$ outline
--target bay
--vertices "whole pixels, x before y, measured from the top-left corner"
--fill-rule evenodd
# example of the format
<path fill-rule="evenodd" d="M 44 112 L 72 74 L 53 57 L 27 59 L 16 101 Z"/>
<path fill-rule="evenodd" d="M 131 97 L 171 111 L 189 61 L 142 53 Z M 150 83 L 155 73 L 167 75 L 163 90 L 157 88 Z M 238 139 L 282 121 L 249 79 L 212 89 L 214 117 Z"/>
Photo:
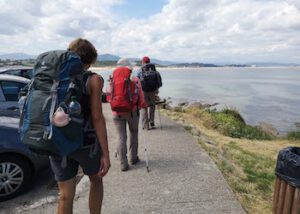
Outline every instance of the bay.
<path fill-rule="evenodd" d="M 249 67 L 244 68 L 230 67 L 219 67 L 217 68 L 167 68 L 159 69 L 163 82 L 163 86 L 160 90 L 159 94 L 161 98 L 171 98 L 173 104 L 186 101 L 189 102 L 217 103 L 221 104 L 221 108 L 232 108 L 238 110 L 248 124 L 257 125 L 261 122 L 265 122 L 273 125 L 281 134 L 285 134 L 289 131 L 296 130 L 295 124 L 300 122 L 300 67 L 269 67 L 265 68 Z M 111 70 L 97 72 L 107 80 Z"/>

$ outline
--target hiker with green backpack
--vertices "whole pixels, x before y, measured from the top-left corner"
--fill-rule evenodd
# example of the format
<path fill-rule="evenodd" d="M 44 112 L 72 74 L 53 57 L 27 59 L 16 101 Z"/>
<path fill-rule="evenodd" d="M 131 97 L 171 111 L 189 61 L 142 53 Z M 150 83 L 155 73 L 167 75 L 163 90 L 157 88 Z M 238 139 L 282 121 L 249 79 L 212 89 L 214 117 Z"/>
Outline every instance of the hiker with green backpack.
<path fill-rule="evenodd" d="M 139 162 L 138 149 L 138 137 L 139 115 L 139 110 L 142 108 L 146 108 L 147 106 L 145 102 L 143 93 L 139 79 L 136 77 L 131 78 L 132 69 L 131 64 L 128 59 L 122 58 L 117 62 L 117 66 L 114 70 L 112 76 L 110 80 L 108 92 L 108 100 L 110 103 L 113 115 L 113 122 L 116 128 L 118 136 L 118 143 L 117 150 L 116 154 L 119 156 L 121 168 L 121 171 L 127 171 L 129 167 L 128 161 L 133 165 Z M 129 128 L 129 157 L 127 157 L 127 124 Z"/>
<path fill-rule="evenodd" d="M 94 46 L 87 40 L 79 38 L 70 43 L 67 51 L 50 51 L 39 55 L 35 63 L 33 70 L 33 76 L 29 85 L 20 120 L 20 134 L 22 143 L 26 144 L 33 152 L 50 156 L 50 161 L 59 189 L 58 214 L 67 214 L 72 213 L 76 186 L 76 176 L 80 165 L 84 173 L 89 176 L 90 182 L 89 207 L 91 213 L 101 213 L 102 202 L 103 198 L 103 188 L 102 177 L 106 175 L 110 167 L 110 163 L 105 120 L 102 111 L 102 103 L 101 98 L 103 85 L 103 81 L 102 77 L 86 70 L 97 60 L 97 52 Z"/>

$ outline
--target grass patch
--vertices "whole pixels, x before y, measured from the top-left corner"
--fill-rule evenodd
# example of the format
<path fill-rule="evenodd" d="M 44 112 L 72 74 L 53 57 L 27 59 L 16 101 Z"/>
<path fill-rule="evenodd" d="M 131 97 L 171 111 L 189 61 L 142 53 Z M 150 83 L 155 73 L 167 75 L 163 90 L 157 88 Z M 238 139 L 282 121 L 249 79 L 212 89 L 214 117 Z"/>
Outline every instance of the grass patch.
<path fill-rule="evenodd" d="M 222 172 L 223 171 L 224 173 L 231 174 L 234 172 L 235 168 L 228 160 L 224 159 L 220 161 L 220 166 L 219 166 Z"/>
<path fill-rule="evenodd" d="M 291 131 L 293 132 L 289 132 L 287 135 L 287 139 L 290 140 L 300 140 L 300 131 Z"/>
<path fill-rule="evenodd" d="M 184 111 L 183 107 L 179 106 L 175 106 L 177 107 L 174 107 L 173 111 L 178 112 L 184 112 Z"/>
<path fill-rule="evenodd" d="M 251 152 L 247 151 L 234 142 L 229 142 L 219 147 L 210 146 L 201 141 L 200 143 L 217 165 L 228 182 L 230 186 L 242 204 L 242 205 L 247 213 L 271 213 L 272 203 L 272 194 L 275 177 L 274 173 L 275 161 L 274 159 Z"/>
<path fill-rule="evenodd" d="M 251 183 L 255 184 L 255 190 L 259 192 L 266 200 L 272 192 L 274 179 L 275 179 L 274 171 L 275 165 L 275 161 L 274 159 L 253 153 L 247 151 L 236 145 L 236 143 L 231 142 L 223 147 L 226 153 L 226 157 L 242 168 L 245 176 L 242 180 L 247 183 Z"/>
<path fill-rule="evenodd" d="M 186 131 L 191 132 L 192 131 L 192 127 L 188 125 L 185 125 L 184 128 Z"/>

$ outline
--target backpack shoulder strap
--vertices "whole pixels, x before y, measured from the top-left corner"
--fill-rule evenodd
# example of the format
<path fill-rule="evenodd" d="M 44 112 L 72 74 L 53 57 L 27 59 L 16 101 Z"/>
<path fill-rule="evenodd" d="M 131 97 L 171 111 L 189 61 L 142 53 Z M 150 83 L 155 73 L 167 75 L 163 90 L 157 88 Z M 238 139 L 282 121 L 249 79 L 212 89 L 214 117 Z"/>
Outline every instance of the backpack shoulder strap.
<path fill-rule="evenodd" d="M 89 71 L 85 72 L 83 79 L 84 77 L 84 85 L 85 83 L 84 88 L 84 93 L 88 95 L 88 86 L 90 78 L 94 75 L 98 75 L 100 78 L 103 84 L 104 82 L 104 80 L 102 76 L 97 74 L 97 73 Z"/>

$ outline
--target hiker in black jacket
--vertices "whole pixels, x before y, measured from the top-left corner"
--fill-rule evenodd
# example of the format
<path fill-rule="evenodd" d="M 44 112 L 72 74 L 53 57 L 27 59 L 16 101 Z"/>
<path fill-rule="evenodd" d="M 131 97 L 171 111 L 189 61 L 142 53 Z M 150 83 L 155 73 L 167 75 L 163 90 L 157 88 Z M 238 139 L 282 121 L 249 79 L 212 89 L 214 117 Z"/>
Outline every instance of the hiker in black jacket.
<path fill-rule="evenodd" d="M 151 128 L 155 128 L 155 120 L 154 122 L 155 114 L 155 103 L 156 97 L 158 93 L 158 89 L 162 86 L 162 82 L 160 74 L 156 69 L 155 65 L 151 63 L 150 62 L 150 58 L 146 56 L 144 56 L 142 60 L 142 66 L 139 72 L 138 71 L 138 76 L 141 81 L 142 87 L 144 93 L 146 104 L 147 102 L 148 107 L 144 110 L 142 118 L 143 124 L 143 129 L 147 129 L 148 130 Z"/>

